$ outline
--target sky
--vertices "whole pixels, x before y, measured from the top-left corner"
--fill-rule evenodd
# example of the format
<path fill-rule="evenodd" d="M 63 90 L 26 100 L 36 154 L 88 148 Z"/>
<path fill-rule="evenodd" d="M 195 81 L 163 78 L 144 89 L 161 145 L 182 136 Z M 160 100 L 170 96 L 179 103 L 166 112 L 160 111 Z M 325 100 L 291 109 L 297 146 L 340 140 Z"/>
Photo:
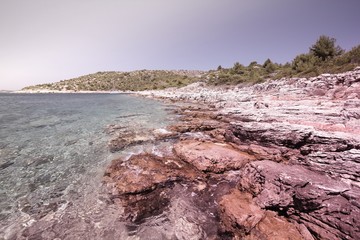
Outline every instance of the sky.
<path fill-rule="evenodd" d="M 219 66 L 230 67 L 237 61 L 247 66 L 252 60 L 262 63 L 268 58 L 279 63 L 290 62 L 298 54 L 307 52 L 321 34 L 336 38 L 339 45 L 346 50 L 360 44 L 360 0 L 173 0 L 30 0 L 0 0 L 0 89 L 15 90 L 31 85 L 54 82 L 100 71 L 128 71 L 144 69 L 174 69 L 206 70 L 215 69 Z"/>

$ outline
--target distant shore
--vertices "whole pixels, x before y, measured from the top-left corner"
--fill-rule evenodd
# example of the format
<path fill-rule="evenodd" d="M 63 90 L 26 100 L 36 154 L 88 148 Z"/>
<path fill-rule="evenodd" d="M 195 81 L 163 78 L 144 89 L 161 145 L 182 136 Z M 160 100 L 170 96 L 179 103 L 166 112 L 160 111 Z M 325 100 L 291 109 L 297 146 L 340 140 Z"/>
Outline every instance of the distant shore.
<path fill-rule="evenodd" d="M 131 91 L 82 91 L 64 90 L 52 90 L 44 89 L 41 89 L 37 90 L 25 90 L 11 91 L 11 93 L 16 93 L 35 94 L 41 94 L 54 93 L 69 94 L 67 93 L 84 94 L 100 93 L 103 94 L 127 94 L 134 93 Z"/>
<path fill-rule="evenodd" d="M 14 90 L 0 90 L 0 93 L 13 93 L 16 91 Z"/>

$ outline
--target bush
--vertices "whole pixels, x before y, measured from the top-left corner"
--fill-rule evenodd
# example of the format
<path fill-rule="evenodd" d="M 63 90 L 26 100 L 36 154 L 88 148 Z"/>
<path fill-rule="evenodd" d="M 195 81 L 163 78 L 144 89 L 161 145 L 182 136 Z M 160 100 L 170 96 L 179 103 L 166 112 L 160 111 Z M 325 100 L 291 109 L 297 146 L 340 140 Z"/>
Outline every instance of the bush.
<path fill-rule="evenodd" d="M 311 70 L 315 68 L 318 63 L 319 65 L 320 59 L 314 55 L 310 53 L 308 54 L 301 54 L 295 57 L 295 58 L 292 63 L 292 69 L 296 71 L 297 73 Z"/>
<path fill-rule="evenodd" d="M 276 65 L 269 59 L 267 59 L 264 63 L 262 67 L 266 70 L 267 73 L 273 73 L 276 69 Z"/>
<path fill-rule="evenodd" d="M 346 63 L 356 64 L 360 64 L 360 45 L 354 47 L 348 52 L 346 52 L 343 56 L 339 58 L 337 62 L 345 64 Z"/>
<path fill-rule="evenodd" d="M 231 74 L 243 74 L 245 70 L 245 67 L 241 64 L 238 62 L 236 62 L 233 67 L 230 71 Z"/>

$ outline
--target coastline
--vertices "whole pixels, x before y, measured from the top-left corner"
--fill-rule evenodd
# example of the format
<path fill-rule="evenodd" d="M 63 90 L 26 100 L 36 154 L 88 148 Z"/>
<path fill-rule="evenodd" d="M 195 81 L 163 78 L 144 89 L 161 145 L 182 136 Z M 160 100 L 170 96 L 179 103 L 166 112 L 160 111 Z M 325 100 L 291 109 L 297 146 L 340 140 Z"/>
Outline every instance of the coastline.
<path fill-rule="evenodd" d="M 126 218 L 135 225 L 151 222 L 157 215 L 166 215 L 174 227 L 170 230 L 178 237 L 235 239 L 288 239 L 356 239 L 360 237 L 359 207 L 360 193 L 359 171 L 360 167 L 360 68 L 353 71 L 340 74 L 324 74 L 314 78 L 287 79 L 231 89 L 209 87 L 202 83 L 196 83 L 180 89 L 136 92 L 141 96 L 169 101 L 181 107 L 176 112 L 181 116 L 178 123 L 157 134 L 156 140 L 171 142 L 173 147 L 156 154 L 146 153 L 132 156 L 129 160 L 115 159 L 105 174 L 104 181 L 114 201 L 124 207 Z M 183 229 L 192 229 L 185 233 Z"/>
<path fill-rule="evenodd" d="M 124 117 L 132 119 L 129 123 L 136 128 L 127 128 L 120 124 L 108 124 L 103 132 L 109 135 L 108 150 L 117 156 L 104 170 L 101 183 L 97 181 L 99 190 L 104 194 L 100 204 L 110 211 L 103 214 L 106 221 L 121 228 L 122 239 L 180 239 L 360 239 L 360 223 L 358 217 L 360 213 L 360 182 L 359 178 L 360 160 L 360 68 L 340 74 L 325 74 L 312 78 L 297 78 L 272 81 L 250 86 L 220 87 L 209 86 L 201 82 L 184 87 L 155 91 L 130 92 L 138 97 L 151 98 L 168 104 L 164 110 L 172 112 L 169 126 L 144 130 L 138 120 L 141 113 L 136 114 L 132 111 Z M 42 221 L 27 228 L 27 234 L 41 232 Z M 120 154 L 132 148 L 140 149 L 130 154 Z M 110 92 L 89 92 L 108 94 Z M 75 208 L 69 212 L 76 214 Z"/>

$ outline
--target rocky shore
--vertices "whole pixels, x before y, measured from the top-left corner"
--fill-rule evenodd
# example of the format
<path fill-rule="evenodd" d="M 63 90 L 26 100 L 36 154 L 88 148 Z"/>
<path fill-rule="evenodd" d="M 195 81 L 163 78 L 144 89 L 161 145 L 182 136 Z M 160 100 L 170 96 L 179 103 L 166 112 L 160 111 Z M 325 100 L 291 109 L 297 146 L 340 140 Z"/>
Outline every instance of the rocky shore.
<path fill-rule="evenodd" d="M 360 69 L 335 75 L 325 74 L 312 78 L 296 78 L 271 81 L 251 86 L 223 87 L 210 87 L 203 83 L 196 83 L 180 89 L 138 92 L 142 96 L 163 99 L 179 106 L 175 110 L 180 120 L 167 129 L 161 129 L 139 139 L 139 134 L 129 132 L 126 138 L 114 138 L 110 143 L 110 149 L 115 152 L 139 142 L 150 141 L 154 143 L 153 151 L 114 160 L 105 173 L 104 183 L 108 189 L 113 203 L 124 209 L 124 220 L 128 221 L 129 231 L 142 238 L 151 239 L 360 239 Z M 109 134 L 120 130 L 115 126 L 109 126 Z"/>

